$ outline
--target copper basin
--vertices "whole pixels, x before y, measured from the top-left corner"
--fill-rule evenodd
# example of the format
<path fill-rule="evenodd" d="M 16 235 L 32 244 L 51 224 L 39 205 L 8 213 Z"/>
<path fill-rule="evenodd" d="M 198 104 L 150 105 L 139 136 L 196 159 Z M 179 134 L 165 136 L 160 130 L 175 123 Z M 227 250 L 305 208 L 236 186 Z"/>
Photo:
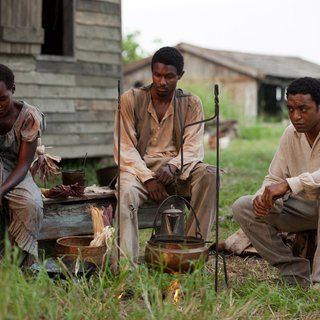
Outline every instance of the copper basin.
<path fill-rule="evenodd" d="M 204 262 L 208 260 L 209 254 L 208 248 L 205 245 L 204 240 L 195 237 L 175 236 L 152 236 L 148 242 L 145 249 L 145 260 L 150 267 L 156 268 L 170 273 L 183 272 L 191 272 L 196 264 L 200 261 Z"/>
<path fill-rule="evenodd" d="M 93 236 L 71 236 L 67 237 L 64 237 L 57 239 L 56 246 L 57 257 L 62 257 L 62 259 L 71 260 L 77 260 L 79 256 L 84 261 L 92 263 L 99 267 L 103 266 L 104 255 L 107 249 L 106 246 L 100 246 L 96 247 L 94 246 L 90 246 L 90 242 L 93 240 Z"/>

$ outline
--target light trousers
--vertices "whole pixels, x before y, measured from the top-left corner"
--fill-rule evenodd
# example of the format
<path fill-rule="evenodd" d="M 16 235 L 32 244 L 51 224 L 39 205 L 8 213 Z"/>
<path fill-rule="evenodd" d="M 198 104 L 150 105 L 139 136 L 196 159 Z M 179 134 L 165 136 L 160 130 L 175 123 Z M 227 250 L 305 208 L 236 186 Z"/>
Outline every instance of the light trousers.
<path fill-rule="evenodd" d="M 176 189 L 178 195 L 182 197 L 191 197 L 190 203 L 199 222 L 200 232 L 204 241 L 209 238 L 212 226 L 215 220 L 216 204 L 216 168 L 207 164 L 202 163 L 198 163 L 191 172 L 190 177 L 186 180 L 179 180 Z M 121 251 L 127 255 L 131 259 L 136 262 L 139 256 L 138 210 L 143 203 L 148 200 L 148 192 L 144 185 L 132 174 L 125 172 L 121 172 L 120 179 L 120 198 L 118 201 L 116 216 L 116 222 L 118 227 L 118 211 L 120 208 L 120 245 Z M 187 221 L 186 229 L 187 235 L 195 236 L 198 224 L 191 213 Z M 167 192 L 171 195 L 175 194 L 175 189 L 173 185 L 166 187 Z M 118 189 L 118 182 L 116 186 Z"/>
<path fill-rule="evenodd" d="M 292 251 L 282 240 L 280 232 L 295 232 L 318 229 L 318 235 L 320 229 L 319 218 L 319 205 L 318 201 L 304 200 L 299 198 L 289 197 L 283 201 L 283 205 L 276 205 L 271 209 L 270 214 L 264 217 L 258 217 L 254 214 L 252 204 L 253 196 L 245 196 L 240 198 L 233 204 L 232 209 L 234 218 L 239 222 L 240 226 L 260 255 L 273 266 L 278 268 L 281 276 L 292 276 L 315 282 L 320 282 L 320 249 L 319 236 L 313 264 L 312 278 L 310 280 L 310 264 L 309 260 L 302 257 L 297 257 L 293 255 Z"/>

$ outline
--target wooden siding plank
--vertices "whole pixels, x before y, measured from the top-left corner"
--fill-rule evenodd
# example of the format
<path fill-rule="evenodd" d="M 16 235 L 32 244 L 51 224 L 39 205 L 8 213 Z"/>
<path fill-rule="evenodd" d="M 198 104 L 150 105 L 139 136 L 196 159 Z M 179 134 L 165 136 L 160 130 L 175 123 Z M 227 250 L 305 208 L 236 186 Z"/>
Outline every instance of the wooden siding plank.
<path fill-rule="evenodd" d="M 77 63 L 73 62 L 52 61 L 36 60 L 36 70 L 40 72 L 56 73 L 67 74 L 75 74 L 86 75 L 119 77 L 120 75 L 120 69 L 121 69 L 119 65 L 106 64 L 102 64 L 86 62 L 79 62 Z"/>
<path fill-rule="evenodd" d="M 113 145 L 81 145 L 76 146 L 55 146 L 51 148 L 50 149 L 50 153 L 57 155 L 60 155 L 63 159 L 81 158 L 87 153 L 89 158 L 90 157 L 94 157 L 113 156 Z"/>
<path fill-rule="evenodd" d="M 121 21 L 120 16 L 116 15 L 107 14 L 92 12 L 77 12 L 75 17 L 75 21 L 79 24 L 88 25 L 100 26 L 113 27 L 121 27 Z"/>
<path fill-rule="evenodd" d="M 106 122 L 102 122 L 70 123 L 63 123 L 55 122 L 47 123 L 46 133 L 49 134 L 55 134 L 59 133 L 60 135 L 67 134 L 88 133 L 86 134 L 95 133 L 108 133 L 113 132 L 113 128 L 114 127 L 110 126 L 110 122 L 104 121 Z"/>
<path fill-rule="evenodd" d="M 85 90 L 81 87 L 78 87 L 74 88 L 74 98 L 81 98 L 86 99 L 90 98 L 99 99 L 113 99 L 117 98 L 117 89 L 115 88 L 89 88 Z"/>
<path fill-rule="evenodd" d="M 9 25 L 13 26 L 17 25 L 17 20 L 16 22 L 17 16 L 21 14 L 19 8 L 19 0 L 12 0 L 12 3 L 10 5 L 12 9 L 12 11 L 11 24 Z"/>
<path fill-rule="evenodd" d="M 85 144 L 88 145 L 92 144 L 96 145 L 101 144 L 113 144 L 113 134 L 100 133 L 88 134 L 90 133 L 78 134 L 71 134 L 60 136 L 62 135 L 48 134 L 45 133 L 43 136 L 42 141 L 47 146 L 53 146 L 51 145 L 60 146 L 81 145 Z"/>
<path fill-rule="evenodd" d="M 75 77 L 75 85 L 83 87 L 83 86 L 88 87 L 102 87 L 107 88 L 105 87 L 110 87 L 112 88 L 117 87 L 117 83 L 118 79 L 116 78 L 104 77 L 100 77 L 88 76 L 80 75 Z"/>
<path fill-rule="evenodd" d="M 74 86 L 76 85 L 75 80 L 75 76 L 73 75 L 48 73 L 41 73 L 33 71 L 27 73 L 17 71 L 19 72 L 15 72 L 15 77 L 16 83 L 29 84 L 38 84 L 53 85 L 53 86 L 57 85 L 62 86 L 60 85 L 67 86 Z"/>
<path fill-rule="evenodd" d="M 76 49 L 87 51 L 91 51 L 93 49 L 97 52 L 105 52 L 120 53 L 122 48 L 121 47 L 121 42 L 112 40 L 106 41 L 102 39 L 86 38 L 81 37 L 77 37 L 76 45 Z"/>
<path fill-rule="evenodd" d="M 7 53 L 7 54 L 11 53 L 11 44 L 9 43 L 4 42 L 0 41 L 0 52 L 3 53 Z"/>
<path fill-rule="evenodd" d="M 48 86 L 30 85 L 26 84 L 19 87 L 19 97 L 30 98 L 76 98 L 80 99 L 82 98 L 87 99 L 91 98 L 98 99 L 115 99 L 117 96 L 117 88 L 89 88 L 85 90 L 81 87 L 76 87 L 54 86 Z"/>
<path fill-rule="evenodd" d="M 1 26 L 8 26 L 12 25 L 12 15 L 11 0 L 1 0 L 0 3 L 0 22 Z"/>
<path fill-rule="evenodd" d="M 90 99 L 92 100 L 84 99 L 77 99 L 76 101 L 75 99 L 75 104 L 76 110 L 80 111 L 81 110 L 88 110 L 105 111 L 109 110 L 113 111 L 116 110 L 117 105 L 117 101 L 116 99 L 106 100 L 96 100 Z"/>
<path fill-rule="evenodd" d="M 34 43 L 40 44 L 44 42 L 44 31 L 45 30 L 41 29 L 22 27 L 2 27 L 2 37 L 3 41 L 17 43 L 29 43 L 36 44 Z"/>
<path fill-rule="evenodd" d="M 23 56 L 5 55 L 1 55 L 1 63 L 5 64 L 6 65 L 16 72 L 16 71 L 31 72 L 35 70 L 34 60 L 33 57 L 27 56 Z"/>
<path fill-rule="evenodd" d="M 101 52 L 87 51 L 77 50 L 76 55 L 77 59 L 80 61 L 92 62 L 103 63 L 110 63 L 118 65 L 121 65 L 122 61 L 120 53 L 105 53 Z"/>
<path fill-rule="evenodd" d="M 91 0 L 77 0 L 77 8 L 76 6 L 77 11 L 85 11 L 94 12 L 107 13 L 116 15 L 120 15 L 121 14 L 120 9 L 120 5 L 116 3 L 106 2 Z"/>
<path fill-rule="evenodd" d="M 37 44 L 31 44 L 27 47 L 29 47 L 29 53 L 33 55 L 37 55 L 41 53 L 41 46 Z"/>
<path fill-rule="evenodd" d="M 93 38 L 109 40 L 116 40 L 121 41 L 121 32 L 120 28 L 107 27 L 95 26 L 91 26 L 81 25 L 77 24 L 76 31 L 76 37 L 82 37 Z"/>
<path fill-rule="evenodd" d="M 33 0 L 33 2 L 27 17 L 28 19 L 28 25 L 32 27 L 41 28 L 42 24 L 42 0 Z"/>
<path fill-rule="evenodd" d="M 24 54 L 22 55 L 29 54 L 30 52 L 30 44 L 13 43 L 12 41 L 10 48 L 10 54 Z"/>
<path fill-rule="evenodd" d="M 36 70 L 40 72 L 54 73 L 67 74 L 75 74 L 77 69 L 77 64 L 73 61 L 58 61 L 38 60 L 37 58 L 36 63 Z"/>
<path fill-rule="evenodd" d="M 17 5 L 17 7 L 14 12 L 15 12 L 14 16 L 15 22 L 15 26 L 18 27 L 26 27 L 27 25 L 28 20 L 27 17 L 30 13 L 29 7 L 28 4 L 33 4 L 33 1 L 27 0 L 14 0 L 14 4 L 15 2 Z"/>
<path fill-rule="evenodd" d="M 21 44 L 5 42 L 0 42 L 0 52 L 10 54 L 12 55 L 17 54 L 22 55 L 20 54 L 29 55 L 36 55 L 40 53 L 40 49 L 41 47 L 37 44 L 38 45 L 32 44 Z"/>
<path fill-rule="evenodd" d="M 74 100 L 70 99 L 50 99 L 46 98 L 44 99 L 32 98 L 25 101 L 33 105 L 38 106 L 41 111 L 44 112 L 47 117 L 48 117 L 50 113 L 62 113 L 64 114 L 69 113 L 74 114 L 75 110 L 75 104 Z"/>
<path fill-rule="evenodd" d="M 73 121 L 74 122 L 113 122 L 114 120 L 114 111 L 109 110 L 111 111 L 78 111 L 74 113 L 65 113 L 61 114 L 55 113 L 51 113 L 47 115 L 47 121 L 50 122 L 68 123 Z"/>

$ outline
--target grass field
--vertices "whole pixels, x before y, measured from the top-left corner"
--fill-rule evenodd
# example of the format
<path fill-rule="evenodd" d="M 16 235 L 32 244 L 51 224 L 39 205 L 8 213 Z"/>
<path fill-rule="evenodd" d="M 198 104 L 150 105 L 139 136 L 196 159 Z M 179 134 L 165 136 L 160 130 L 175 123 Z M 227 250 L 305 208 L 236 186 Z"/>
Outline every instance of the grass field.
<path fill-rule="evenodd" d="M 7 258 L 0 263 L 0 319 L 153 319 L 320 319 L 320 293 L 314 290 L 306 291 L 285 286 L 277 281 L 277 271 L 261 259 L 253 256 L 245 258 L 230 255 L 226 261 L 230 285 L 225 284 L 221 260 L 219 263 L 219 278 L 218 293 L 215 292 L 215 261 L 213 256 L 205 265 L 199 265 L 192 274 L 167 274 L 151 270 L 142 264 L 136 269 L 124 269 L 115 277 L 107 267 L 102 273 L 86 278 L 72 278 L 66 274 L 64 279 L 51 279 L 44 270 L 37 274 L 25 273 Z M 220 164 L 224 171 L 221 179 L 220 202 L 220 238 L 225 238 L 238 227 L 231 217 L 230 206 L 241 195 L 254 193 L 260 185 L 265 174 L 283 128 L 281 125 L 260 124 L 255 126 L 240 128 L 240 138 L 232 141 L 230 147 L 220 151 Z M 205 160 L 215 165 L 215 151 L 207 150 Z M 150 235 L 151 230 L 141 231 L 141 250 Z M 171 288 L 174 280 L 178 280 L 178 290 Z"/>

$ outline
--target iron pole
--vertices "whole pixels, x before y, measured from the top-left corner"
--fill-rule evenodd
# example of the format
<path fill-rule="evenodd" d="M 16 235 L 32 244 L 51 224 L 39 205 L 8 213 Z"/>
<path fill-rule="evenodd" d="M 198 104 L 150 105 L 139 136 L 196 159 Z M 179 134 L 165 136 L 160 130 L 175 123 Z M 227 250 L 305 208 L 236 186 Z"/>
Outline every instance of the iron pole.
<path fill-rule="evenodd" d="M 216 242 L 215 259 L 216 257 L 215 264 L 215 291 L 217 294 L 218 290 L 218 261 L 219 255 L 218 251 L 219 231 L 219 198 L 220 180 L 219 159 L 220 154 L 219 153 L 219 88 L 217 84 L 215 84 L 214 89 L 215 103 L 216 125 L 216 140 L 217 138 L 216 145 L 216 237 L 215 244 Z"/>
<path fill-rule="evenodd" d="M 117 218 L 118 222 L 117 229 L 117 245 L 118 267 L 120 267 L 120 208 L 119 204 L 120 200 L 120 153 L 120 131 L 121 111 L 121 88 L 120 78 L 118 81 L 118 113 L 117 117 L 118 125 L 118 171 L 118 181 L 117 199 L 118 197 L 117 206 Z"/>

